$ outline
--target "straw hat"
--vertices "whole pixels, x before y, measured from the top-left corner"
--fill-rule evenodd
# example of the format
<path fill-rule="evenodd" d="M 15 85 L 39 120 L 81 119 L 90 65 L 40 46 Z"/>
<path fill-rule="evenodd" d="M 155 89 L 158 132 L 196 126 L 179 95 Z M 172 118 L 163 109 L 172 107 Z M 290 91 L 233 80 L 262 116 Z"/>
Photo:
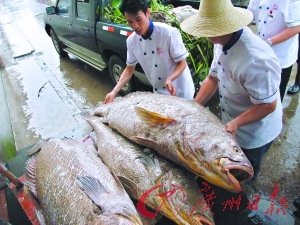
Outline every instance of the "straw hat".
<path fill-rule="evenodd" d="M 233 6 L 230 0 L 201 0 L 200 3 L 198 14 L 190 17 L 185 20 L 181 23 L 181 29 L 187 33 L 196 37 L 213 37 L 220 36 L 238 31 L 249 24 L 252 20 L 253 16 L 252 12 L 246 9 L 241 8 Z"/>

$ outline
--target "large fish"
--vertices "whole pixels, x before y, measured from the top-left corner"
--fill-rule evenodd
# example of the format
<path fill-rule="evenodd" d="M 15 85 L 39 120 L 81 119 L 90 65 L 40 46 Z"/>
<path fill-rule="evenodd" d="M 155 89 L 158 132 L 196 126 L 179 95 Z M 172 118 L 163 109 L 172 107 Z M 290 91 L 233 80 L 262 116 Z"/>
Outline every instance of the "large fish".
<path fill-rule="evenodd" d="M 219 119 L 212 113 L 204 107 L 193 101 L 183 99 L 178 97 L 155 94 L 147 92 L 135 92 L 123 97 L 116 98 L 114 102 L 107 104 L 99 103 L 99 105 L 93 114 L 102 117 L 102 121 L 136 143 L 152 148 L 165 157 L 190 170 L 209 182 L 233 192 L 237 192 L 241 191 L 240 182 L 250 179 L 253 175 L 253 169 L 249 161 L 241 149 L 232 135 L 226 132 L 225 127 Z"/>
<path fill-rule="evenodd" d="M 130 198 L 116 176 L 112 174 L 102 161 L 88 146 L 82 145 L 73 140 L 63 140 L 59 141 L 48 141 L 43 145 L 39 154 L 29 159 L 26 168 L 26 182 L 30 190 L 38 199 L 41 206 L 45 224 L 50 225 L 68 224 L 77 225 L 141 225 L 142 223 L 137 211 Z"/>
<path fill-rule="evenodd" d="M 202 195 L 195 179 L 195 175 L 164 158 L 158 156 L 151 150 L 135 144 L 124 137 L 101 122 L 100 118 L 95 116 L 85 116 L 85 118 L 93 127 L 96 134 L 96 143 L 99 155 L 103 161 L 120 179 L 128 193 L 135 199 L 140 201 L 138 209 L 143 209 L 143 203 L 141 199 L 145 196 L 145 204 L 153 209 L 166 216 L 178 224 L 187 225 L 213 225 L 214 221 L 211 212 Z M 161 198 L 155 195 L 160 195 L 167 192 L 170 196 L 167 198 Z M 140 214 L 146 216 L 155 216 L 146 212 Z M 153 188 L 153 192 L 149 192 L 149 197 L 144 194 Z"/>

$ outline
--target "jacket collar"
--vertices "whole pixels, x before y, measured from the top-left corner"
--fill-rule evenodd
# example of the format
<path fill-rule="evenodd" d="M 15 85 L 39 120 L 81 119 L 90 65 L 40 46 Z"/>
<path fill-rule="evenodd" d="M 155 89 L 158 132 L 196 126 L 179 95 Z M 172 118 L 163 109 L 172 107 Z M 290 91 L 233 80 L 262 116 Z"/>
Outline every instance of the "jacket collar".
<path fill-rule="evenodd" d="M 224 46 L 223 47 L 223 51 L 225 55 L 227 55 L 227 51 L 238 41 L 241 36 L 243 32 L 243 29 L 240 30 L 235 32 L 234 32 L 229 42 Z"/>
<path fill-rule="evenodd" d="M 149 28 L 145 36 L 143 34 L 142 37 L 144 40 L 149 39 L 150 35 L 151 36 L 153 32 L 154 25 L 152 21 L 150 21 L 149 26 Z"/>

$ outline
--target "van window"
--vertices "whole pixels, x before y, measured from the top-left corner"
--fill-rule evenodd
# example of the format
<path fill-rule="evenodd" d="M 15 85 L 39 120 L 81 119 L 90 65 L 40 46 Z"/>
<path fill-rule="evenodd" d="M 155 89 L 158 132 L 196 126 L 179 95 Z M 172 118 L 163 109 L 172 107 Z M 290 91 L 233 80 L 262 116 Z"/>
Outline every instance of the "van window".
<path fill-rule="evenodd" d="M 72 13 L 72 9 L 71 0 L 59 0 L 57 4 L 57 13 L 70 15 Z"/>
<path fill-rule="evenodd" d="M 81 19 L 88 20 L 90 19 L 90 0 L 78 0 L 76 1 L 77 5 L 76 3 L 77 11 L 77 17 Z"/>

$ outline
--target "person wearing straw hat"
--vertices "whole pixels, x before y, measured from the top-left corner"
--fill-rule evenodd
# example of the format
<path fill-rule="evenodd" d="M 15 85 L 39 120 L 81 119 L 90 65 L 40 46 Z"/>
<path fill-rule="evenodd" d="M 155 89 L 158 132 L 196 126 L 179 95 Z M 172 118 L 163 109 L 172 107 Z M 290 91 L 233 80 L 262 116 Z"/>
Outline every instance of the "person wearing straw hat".
<path fill-rule="evenodd" d="M 193 80 L 185 59 L 189 55 L 184 45 L 180 32 L 175 28 L 163 23 L 149 21 L 150 11 L 146 0 L 122 0 L 120 7 L 120 11 L 124 14 L 127 20 L 128 24 L 134 31 L 127 39 L 127 58 L 126 62 L 127 66 L 121 75 L 120 79 L 112 91 L 106 95 L 104 103 L 112 102 L 117 93 L 122 89 L 131 78 L 134 72 L 136 64 L 139 63 L 143 69 L 147 78 L 153 86 L 153 92 L 156 93 L 176 96 L 191 100 L 193 99 L 195 91 Z"/>
<path fill-rule="evenodd" d="M 219 87 L 219 93 L 221 108 L 222 120 L 227 131 L 235 136 L 238 143 L 252 164 L 254 171 L 254 178 L 258 177 L 260 171 L 262 158 L 271 146 L 274 139 L 280 134 L 282 127 L 282 109 L 279 92 L 280 76 L 281 69 L 277 58 L 274 52 L 269 45 L 252 32 L 247 25 L 252 21 L 253 15 L 249 10 L 232 6 L 231 0 L 201 0 L 199 8 L 198 14 L 188 18 L 181 23 L 181 29 L 186 32 L 196 37 L 205 37 L 214 44 L 214 55 L 209 74 L 203 82 L 199 91 L 194 100 L 203 106 L 213 95 Z"/>
<path fill-rule="evenodd" d="M 279 60 L 282 71 L 281 74 L 281 82 L 280 87 L 281 101 L 283 100 L 288 82 L 291 74 L 293 64 L 296 63 L 298 51 L 298 34 L 300 31 L 300 0 L 250 0 L 248 8 L 253 14 L 258 32 L 258 36 L 269 44 L 275 52 Z"/>

